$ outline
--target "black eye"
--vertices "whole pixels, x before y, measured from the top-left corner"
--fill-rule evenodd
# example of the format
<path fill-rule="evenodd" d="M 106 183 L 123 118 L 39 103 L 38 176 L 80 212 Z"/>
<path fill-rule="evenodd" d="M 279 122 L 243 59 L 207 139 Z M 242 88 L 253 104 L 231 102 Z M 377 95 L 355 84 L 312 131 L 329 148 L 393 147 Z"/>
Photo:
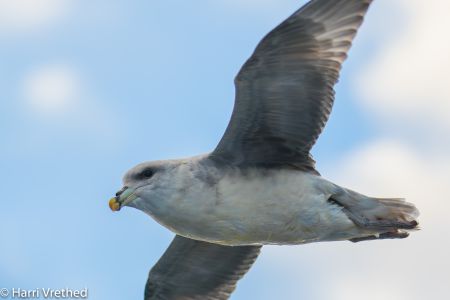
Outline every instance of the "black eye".
<path fill-rule="evenodd" d="M 142 178 L 150 178 L 154 175 L 154 171 L 151 169 L 146 169 L 142 171 L 140 175 L 141 175 Z"/>

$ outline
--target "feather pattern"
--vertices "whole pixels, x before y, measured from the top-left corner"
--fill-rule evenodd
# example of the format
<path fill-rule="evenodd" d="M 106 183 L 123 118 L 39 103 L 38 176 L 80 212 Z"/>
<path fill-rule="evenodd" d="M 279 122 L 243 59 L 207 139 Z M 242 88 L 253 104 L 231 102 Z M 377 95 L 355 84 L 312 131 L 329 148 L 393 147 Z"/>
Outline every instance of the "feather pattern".
<path fill-rule="evenodd" d="M 218 245 L 186 238 L 177 235 L 172 242 L 168 249 L 155 266 L 151 269 L 145 290 L 145 300 L 165 300 L 172 299 L 195 300 L 217 300 L 228 299 L 236 287 L 237 281 L 243 277 L 253 264 L 260 252 L 260 246 L 244 246 L 234 247 Z"/>
<path fill-rule="evenodd" d="M 264 167 L 293 167 L 300 170 L 316 172 L 313 159 L 309 153 L 327 122 L 334 100 L 334 86 L 338 80 L 340 70 L 355 35 L 372 0 L 317 0 L 311 1 L 274 29 L 260 42 L 253 54 L 244 65 L 235 79 L 236 99 L 232 117 L 224 135 L 210 157 L 215 161 L 241 167 L 251 166 Z"/>

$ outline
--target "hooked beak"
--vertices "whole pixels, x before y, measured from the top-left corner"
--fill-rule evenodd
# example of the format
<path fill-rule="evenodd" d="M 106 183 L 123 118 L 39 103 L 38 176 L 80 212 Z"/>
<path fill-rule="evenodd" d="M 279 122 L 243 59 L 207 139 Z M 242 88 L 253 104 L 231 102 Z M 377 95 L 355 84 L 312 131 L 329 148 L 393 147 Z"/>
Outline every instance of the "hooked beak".
<path fill-rule="evenodd" d="M 139 197 L 134 194 L 135 190 L 126 186 L 124 186 L 121 190 L 117 192 L 115 197 L 111 198 L 109 202 L 109 206 L 112 211 L 119 211 L 121 208 L 137 198 Z"/>

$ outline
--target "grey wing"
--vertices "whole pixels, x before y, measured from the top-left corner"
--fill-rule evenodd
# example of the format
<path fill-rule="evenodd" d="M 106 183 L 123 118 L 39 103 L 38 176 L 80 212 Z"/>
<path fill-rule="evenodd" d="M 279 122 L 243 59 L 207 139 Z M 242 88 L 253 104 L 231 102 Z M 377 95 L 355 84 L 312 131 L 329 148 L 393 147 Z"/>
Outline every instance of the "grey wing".
<path fill-rule="evenodd" d="M 237 247 L 223 246 L 176 236 L 167 250 L 154 267 L 151 269 L 145 290 L 145 300 L 173 300 L 177 299 L 190 300 L 198 299 L 215 300 L 228 299 L 230 295 L 236 287 L 237 281 L 241 279 L 250 268 L 259 254 L 261 246 L 241 246 Z"/>
<path fill-rule="evenodd" d="M 244 65 L 235 79 L 236 97 L 233 113 L 225 133 L 217 147 L 210 155 L 213 160 L 237 166 L 291 167 L 314 171 L 314 162 L 309 153 L 327 121 L 334 101 L 334 86 L 338 80 L 340 69 L 363 18 L 372 0 L 312 0 L 267 35 L 259 44 L 253 54 Z"/>

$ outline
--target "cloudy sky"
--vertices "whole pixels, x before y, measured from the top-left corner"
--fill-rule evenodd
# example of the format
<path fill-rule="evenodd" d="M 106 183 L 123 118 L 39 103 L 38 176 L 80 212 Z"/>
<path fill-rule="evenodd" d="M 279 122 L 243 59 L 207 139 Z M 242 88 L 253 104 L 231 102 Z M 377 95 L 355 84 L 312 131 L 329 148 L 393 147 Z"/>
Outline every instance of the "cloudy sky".
<path fill-rule="evenodd" d="M 121 186 L 121 176 L 128 168 L 141 161 L 188 156 L 210 151 L 221 137 L 230 117 L 234 96 L 233 78 L 262 36 L 305 2 L 296 0 L 107 1 L 103 0 L 0 0 L 0 178 L 3 198 L 0 213 L 0 288 L 88 288 L 91 299 L 141 299 L 148 271 L 164 251 L 174 235 L 142 213 L 128 208 L 116 214 L 109 211 L 107 201 Z M 445 299 L 450 292 L 449 228 L 450 160 L 450 42 L 448 38 L 450 2 L 446 0 L 377 0 L 372 6 L 343 70 L 333 113 L 326 129 L 313 152 L 323 175 L 339 184 L 373 196 L 405 197 L 421 209 L 421 230 L 402 241 L 383 241 L 354 244 L 347 242 L 315 244 L 292 247 L 266 247 L 252 270 L 240 283 L 232 299 L 295 299 L 334 300 L 373 299 L 400 300 Z"/>

